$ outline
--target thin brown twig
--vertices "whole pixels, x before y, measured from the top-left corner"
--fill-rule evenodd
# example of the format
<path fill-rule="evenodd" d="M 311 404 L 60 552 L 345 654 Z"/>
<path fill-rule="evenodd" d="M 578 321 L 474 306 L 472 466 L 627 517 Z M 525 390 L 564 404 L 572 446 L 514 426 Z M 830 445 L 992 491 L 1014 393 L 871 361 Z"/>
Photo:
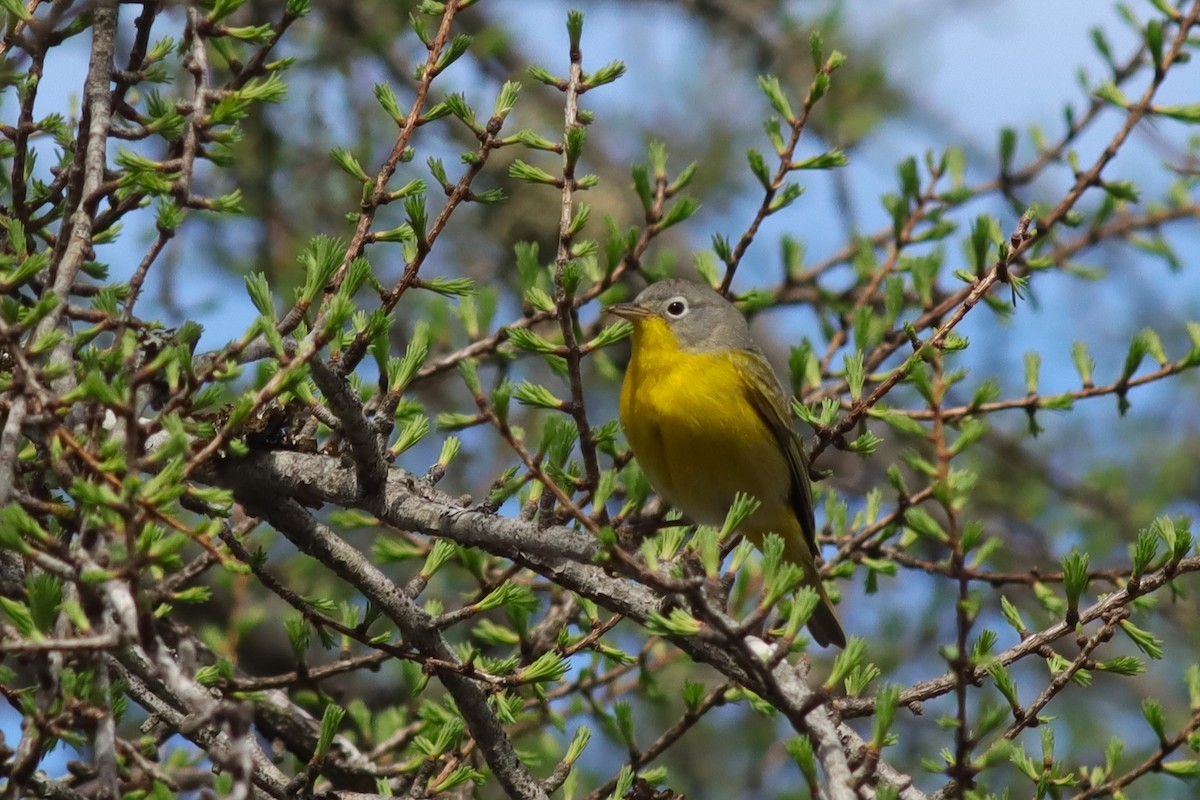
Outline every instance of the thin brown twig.
<path fill-rule="evenodd" d="M 579 448 L 584 465 L 587 489 L 593 493 L 599 484 L 600 472 L 594 439 L 586 410 L 581 364 L 583 356 L 576 335 L 577 318 L 573 298 L 574 290 L 565 286 L 566 272 L 574 257 L 573 246 L 575 215 L 574 194 L 579 188 L 576 179 L 577 161 L 581 148 L 570 145 L 574 136 L 582 136 L 585 129 L 579 117 L 579 96 L 584 89 L 582 63 L 582 50 L 574 40 L 570 48 L 568 76 L 563 89 L 565 95 L 564 114 L 564 133 L 559 232 L 554 274 L 555 308 L 563 343 L 572 398 L 567 409 L 575 424 L 579 439 Z"/>
<path fill-rule="evenodd" d="M 1163 742 L 1158 750 L 1136 766 L 1121 775 L 1096 786 L 1091 787 L 1072 796 L 1070 800 L 1089 800 L 1093 798 L 1116 796 L 1124 788 L 1143 776 L 1161 769 L 1167 758 L 1190 740 L 1200 728 L 1200 710 L 1194 710 L 1190 719 L 1179 730 L 1175 735 Z"/>
<path fill-rule="evenodd" d="M 711 690 L 700 704 L 684 713 L 675 723 L 661 733 L 653 743 L 644 750 L 640 750 L 631 757 L 627 763 L 628 767 L 636 773 L 644 766 L 651 763 L 680 739 L 710 711 L 723 703 L 726 694 L 734 685 L 726 682 Z M 607 782 L 590 793 L 587 800 L 600 800 L 606 797 L 616 788 L 618 777 L 614 776 Z"/>

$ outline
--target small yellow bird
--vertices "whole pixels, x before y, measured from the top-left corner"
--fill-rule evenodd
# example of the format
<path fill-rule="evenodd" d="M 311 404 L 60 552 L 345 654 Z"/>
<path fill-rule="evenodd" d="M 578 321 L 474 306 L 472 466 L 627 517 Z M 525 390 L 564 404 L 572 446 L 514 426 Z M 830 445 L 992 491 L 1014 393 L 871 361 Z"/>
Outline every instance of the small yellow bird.
<path fill-rule="evenodd" d="M 710 287 L 673 278 L 649 285 L 633 302 L 608 306 L 607 311 L 633 323 L 632 356 L 624 377 L 619 412 L 630 445 L 648 479 L 664 500 L 701 524 L 721 526 L 737 491 L 755 497 L 761 504 L 740 529 L 759 548 L 766 533 L 775 532 L 785 540 L 785 558 L 803 568 L 806 583 L 818 592 L 821 599 L 807 625 L 819 645 L 845 647 L 847 641 L 815 567 L 816 535 L 807 465 L 801 442 L 793 428 L 784 391 L 739 310 Z"/>

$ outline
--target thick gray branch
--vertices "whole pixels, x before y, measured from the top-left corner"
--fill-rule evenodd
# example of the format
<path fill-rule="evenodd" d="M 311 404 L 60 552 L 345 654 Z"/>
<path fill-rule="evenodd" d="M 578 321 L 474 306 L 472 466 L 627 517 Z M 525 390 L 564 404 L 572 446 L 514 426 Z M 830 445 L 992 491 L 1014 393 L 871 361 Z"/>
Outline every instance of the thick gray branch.
<path fill-rule="evenodd" d="M 58 300 L 58 304 L 38 325 L 35 332 L 35 340 L 55 329 L 60 323 L 68 296 L 80 270 L 91 249 L 93 220 L 107 161 L 107 141 L 111 125 L 111 85 L 118 13 L 118 0 L 98 0 L 94 5 L 93 37 L 90 61 L 84 92 L 84 101 L 88 127 L 82 155 L 83 173 L 74 209 L 69 221 L 67 241 L 53 270 L 54 280 L 46 289 Z M 69 364 L 73 356 L 71 338 L 65 337 L 51 353 L 50 364 L 55 367 Z M 55 384 L 55 391 L 61 395 L 74 387 L 74 376 L 69 372 Z"/>
<path fill-rule="evenodd" d="M 381 439 L 374 427 L 368 422 L 357 394 L 351 387 L 347 379 L 330 368 L 319 358 L 313 358 L 309 363 L 312 377 L 329 404 L 329 408 L 341 424 L 342 432 L 351 448 L 363 490 L 368 493 L 376 493 L 381 489 L 386 478 L 387 470 Z"/>
<path fill-rule="evenodd" d="M 605 607 L 643 624 L 663 609 L 664 599 L 643 584 L 614 575 L 595 562 L 601 547 L 590 534 L 566 527 L 544 527 L 460 506 L 448 496 L 401 470 L 391 470 L 383 493 L 361 498 L 355 471 L 330 457 L 292 452 L 274 452 L 228 461 L 212 468 L 202 477 L 230 488 L 289 537 L 297 535 L 286 528 L 312 526 L 311 518 L 294 501 L 273 502 L 270 510 L 253 505 L 253 498 L 291 496 L 308 503 L 326 502 L 365 509 L 394 527 L 439 536 L 512 560 Z M 830 797 L 854 798 L 843 741 L 860 751 L 865 746 L 855 732 L 837 720 L 827 704 L 820 702 L 803 678 L 785 661 L 767 672 L 744 642 L 732 644 L 710 638 L 679 636 L 672 641 L 696 661 L 709 664 L 726 676 L 766 697 L 785 714 L 798 732 L 812 737 L 830 782 Z M 327 529 L 305 534 L 298 546 L 332 567 L 336 558 L 358 565 L 344 576 L 375 601 L 377 593 L 401 598 L 423 617 L 424 612 L 366 560 Z M 882 766 L 879 773 L 902 789 L 904 800 L 920 800 L 924 797 L 905 776 Z M 473 688 L 473 682 L 455 672 L 442 676 Z M 421 648 L 400 622 L 409 612 L 393 611 L 407 638 Z M 728 630 L 737 628 L 733 621 L 723 617 L 715 621 Z M 371 581 L 364 590 L 363 580 L 372 572 Z"/>
<path fill-rule="evenodd" d="M 444 662 L 459 663 L 457 655 L 435 626 L 431 617 L 410 597 L 373 565 L 365 556 L 311 516 L 294 500 L 286 499 L 260 505 L 247 503 L 248 509 L 269 522 L 308 555 L 319 561 L 360 591 L 382 610 L 399 628 L 406 642 L 425 654 Z M 473 680 L 454 670 L 438 670 L 439 678 L 453 697 L 471 733 L 498 779 L 510 797 L 525 800 L 547 800 L 547 793 L 520 760 L 500 721 L 488 706 L 487 696 Z"/>

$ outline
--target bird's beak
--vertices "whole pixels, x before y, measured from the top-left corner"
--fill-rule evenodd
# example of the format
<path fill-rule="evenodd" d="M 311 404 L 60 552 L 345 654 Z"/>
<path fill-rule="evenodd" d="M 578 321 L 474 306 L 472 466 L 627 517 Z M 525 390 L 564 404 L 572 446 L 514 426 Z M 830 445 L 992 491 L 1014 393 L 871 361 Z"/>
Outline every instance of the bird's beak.
<path fill-rule="evenodd" d="M 652 316 L 652 312 L 635 303 L 621 303 L 605 307 L 604 313 L 615 315 L 626 319 L 632 321 Z"/>

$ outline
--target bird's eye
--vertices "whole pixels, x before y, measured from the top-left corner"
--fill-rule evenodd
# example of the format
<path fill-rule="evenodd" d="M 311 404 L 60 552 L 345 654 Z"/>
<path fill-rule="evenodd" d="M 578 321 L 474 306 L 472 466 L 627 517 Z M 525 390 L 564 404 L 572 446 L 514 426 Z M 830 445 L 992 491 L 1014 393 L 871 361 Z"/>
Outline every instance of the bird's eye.
<path fill-rule="evenodd" d="M 666 307 L 667 314 L 673 318 L 679 319 L 686 314 L 688 310 L 688 306 L 685 300 L 680 296 L 669 301 Z"/>

